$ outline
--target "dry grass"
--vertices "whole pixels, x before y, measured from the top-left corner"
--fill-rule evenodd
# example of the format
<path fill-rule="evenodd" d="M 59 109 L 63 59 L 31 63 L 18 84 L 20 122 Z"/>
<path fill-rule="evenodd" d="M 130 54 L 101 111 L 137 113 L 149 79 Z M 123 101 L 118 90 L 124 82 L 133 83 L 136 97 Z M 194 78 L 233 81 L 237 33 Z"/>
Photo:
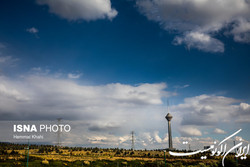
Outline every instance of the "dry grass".
<path fill-rule="evenodd" d="M 47 153 L 38 153 L 38 149 L 30 149 L 29 152 L 29 156 L 32 157 L 36 157 L 47 161 L 52 160 L 58 160 L 71 162 L 78 161 L 90 161 L 103 160 L 107 160 L 114 161 L 120 159 L 128 161 L 140 160 L 145 161 L 151 161 L 151 162 L 164 160 L 164 153 L 161 151 L 144 151 L 138 150 L 133 152 L 135 153 L 131 156 L 130 154 L 133 151 L 126 151 L 126 150 L 123 152 L 128 152 L 130 153 L 128 154 L 124 156 L 124 154 L 116 155 L 114 151 L 113 150 L 105 151 L 102 150 L 102 154 L 99 150 L 98 153 L 93 153 L 90 151 L 72 151 L 65 149 L 60 149 L 60 154 L 54 151 Z M 25 154 L 27 153 L 27 150 L 14 150 L 19 153 L 17 157 L 17 155 L 9 156 L 8 159 L 16 159 L 16 160 L 20 159 L 25 158 Z M 167 158 L 168 163 L 169 162 L 179 160 L 189 162 L 196 162 L 201 160 L 193 159 L 177 159 Z M 166 153 L 166 156 L 169 157 L 169 153 Z M 9 153 L 13 150 L 9 150 L 7 152 Z"/>

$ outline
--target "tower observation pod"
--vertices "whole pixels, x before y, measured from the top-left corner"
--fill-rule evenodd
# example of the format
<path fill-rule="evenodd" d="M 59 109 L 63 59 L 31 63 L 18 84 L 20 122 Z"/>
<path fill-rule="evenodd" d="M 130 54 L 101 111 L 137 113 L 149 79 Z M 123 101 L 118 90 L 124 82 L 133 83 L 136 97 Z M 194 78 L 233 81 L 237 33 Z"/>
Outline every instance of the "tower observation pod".
<path fill-rule="evenodd" d="M 165 117 L 167 119 L 168 123 L 168 130 L 169 144 L 169 150 L 173 150 L 172 136 L 171 127 L 171 121 L 173 117 L 169 112 Z"/>

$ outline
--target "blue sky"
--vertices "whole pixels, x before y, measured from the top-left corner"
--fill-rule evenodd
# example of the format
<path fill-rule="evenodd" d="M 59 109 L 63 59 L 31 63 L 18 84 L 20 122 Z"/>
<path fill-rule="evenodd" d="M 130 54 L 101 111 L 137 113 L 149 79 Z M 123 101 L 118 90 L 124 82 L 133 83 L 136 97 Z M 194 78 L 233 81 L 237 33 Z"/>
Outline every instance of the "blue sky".
<path fill-rule="evenodd" d="M 152 148 L 165 143 L 156 137 L 157 130 L 162 139 L 166 132 L 165 126 L 166 102 L 169 99 L 174 118 L 177 117 L 174 134 L 178 137 L 189 136 L 210 137 L 217 137 L 218 133 L 228 133 L 236 129 L 249 127 L 250 107 L 250 79 L 249 75 L 250 69 L 250 37 L 249 2 L 241 0 L 235 1 L 224 1 L 214 9 L 209 6 L 210 2 L 206 0 L 202 2 L 191 0 L 188 5 L 184 0 L 177 3 L 171 0 L 166 1 L 142 0 L 122 0 L 114 1 L 106 0 L 96 1 L 76 0 L 69 2 L 65 0 L 52 2 L 48 0 L 42 1 L 34 1 L 2 0 L 0 7 L 0 63 L 1 81 L 0 94 L 5 104 L 1 103 L 0 115 L 2 120 L 45 120 L 49 118 L 54 119 L 61 115 L 67 120 L 81 120 L 87 117 L 91 120 L 86 127 L 86 133 L 100 136 L 99 132 L 91 133 L 90 127 L 96 127 L 110 129 L 105 132 L 100 132 L 103 136 L 112 133 L 114 138 L 128 134 L 132 129 L 124 128 L 120 122 L 129 120 L 133 113 L 135 118 L 139 118 L 139 113 L 144 115 L 141 124 L 153 117 L 153 121 L 144 129 L 135 122 L 130 125 L 143 134 L 137 134 L 147 138 L 151 135 L 154 140 Z M 236 115 L 240 115 L 232 125 L 228 126 L 228 122 L 223 123 L 221 119 L 230 120 Z M 185 121 L 186 114 L 193 114 L 201 116 L 196 118 Z M 214 118 L 216 114 L 220 115 L 215 122 L 206 122 L 205 116 L 209 119 Z M 186 130 L 195 129 L 192 133 L 185 133 L 179 129 L 186 126 Z M 98 95 L 99 99 L 88 98 L 88 93 Z M 95 116 L 101 113 L 110 114 L 110 118 Z M 109 141 L 100 140 L 100 146 L 106 146 Z M 74 104 L 82 99 L 86 100 L 86 104 Z M 214 132 L 216 127 L 224 131 Z M 145 147 L 151 145 L 144 140 Z M 228 7 L 236 5 L 233 11 Z M 66 113 L 70 111 L 74 111 L 72 115 Z M 105 119 L 103 123 L 98 123 L 101 119 Z M 103 104 L 102 99 L 108 100 Z M 51 110 L 43 113 L 44 109 Z M 132 111 L 126 113 L 127 108 Z M 75 99 L 70 102 L 66 99 Z M 47 97 L 51 98 L 49 104 Z M 62 103 L 66 106 L 61 108 Z M 121 114 L 115 111 L 120 110 Z"/>

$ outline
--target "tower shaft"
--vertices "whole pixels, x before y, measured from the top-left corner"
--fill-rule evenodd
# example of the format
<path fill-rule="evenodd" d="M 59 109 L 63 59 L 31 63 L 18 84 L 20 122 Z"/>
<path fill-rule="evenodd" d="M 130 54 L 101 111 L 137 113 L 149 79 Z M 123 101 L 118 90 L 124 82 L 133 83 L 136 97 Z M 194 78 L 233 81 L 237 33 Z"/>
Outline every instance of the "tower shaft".
<path fill-rule="evenodd" d="M 171 123 L 172 122 L 168 121 L 168 129 L 169 143 L 169 149 L 172 149 L 173 147 L 172 142 L 172 138 L 171 127 Z"/>

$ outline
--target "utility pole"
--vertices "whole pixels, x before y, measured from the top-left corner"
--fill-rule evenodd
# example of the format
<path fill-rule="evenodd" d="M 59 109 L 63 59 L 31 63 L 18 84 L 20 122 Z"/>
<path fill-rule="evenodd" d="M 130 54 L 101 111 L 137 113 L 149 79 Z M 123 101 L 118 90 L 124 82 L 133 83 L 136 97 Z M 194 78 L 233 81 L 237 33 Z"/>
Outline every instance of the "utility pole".
<path fill-rule="evenodd" d="M 28 141 L 28 147 L 26 149 L 28 150 L 27 153 L 27 159 L 26 166 L 28 167 L 29 158 L 29 139 Z"/>
<path fill-rule="evenodd" d="M 131 140 L 132 142 L 131 148 L 133 152 L 135 148 L 135 142 L 134 135 L 134 131 L 131 132 L 132 138 Z"/>
<path fill-rule="evenodd" d="M 164 155 L 165 167 L 167 167 L 166 160 L 166 150 L 164 150 Z"/>

